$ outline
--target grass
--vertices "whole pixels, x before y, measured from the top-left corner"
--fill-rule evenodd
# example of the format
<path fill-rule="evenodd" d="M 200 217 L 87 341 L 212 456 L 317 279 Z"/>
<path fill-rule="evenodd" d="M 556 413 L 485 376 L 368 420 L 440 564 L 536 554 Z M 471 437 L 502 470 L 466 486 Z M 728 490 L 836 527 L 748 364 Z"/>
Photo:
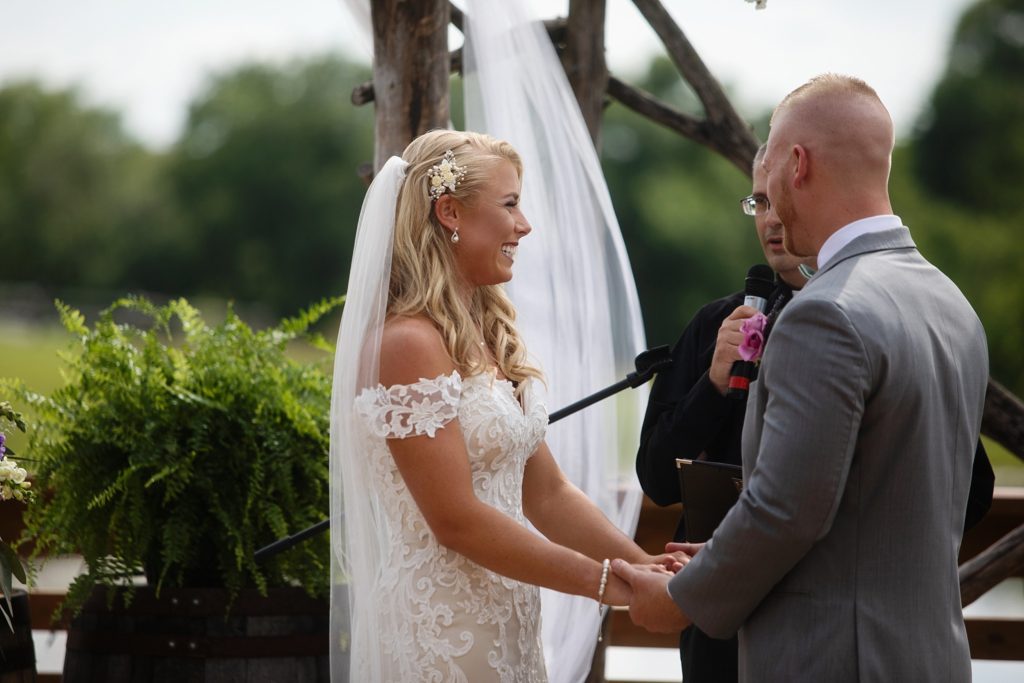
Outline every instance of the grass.
<path fill-rule="evenodd" d="M 1024 486 L 1024 462 L 999 444 L 983 436 L 983 441 L 995 474 L 996 486 Z"/>
<path fill-rule="evenodd" d="M 21 379 L 27 387 L 40 393 L 48 393 L 59 386 L 62 380 L 60 370 L 62 363 L 58 357 L 57 352 L 69 347 L 72 338 L 63 328 L 55 326 L 31 326 L 21 323 L 2 321 L 0 325 L 0 377 Z"/>

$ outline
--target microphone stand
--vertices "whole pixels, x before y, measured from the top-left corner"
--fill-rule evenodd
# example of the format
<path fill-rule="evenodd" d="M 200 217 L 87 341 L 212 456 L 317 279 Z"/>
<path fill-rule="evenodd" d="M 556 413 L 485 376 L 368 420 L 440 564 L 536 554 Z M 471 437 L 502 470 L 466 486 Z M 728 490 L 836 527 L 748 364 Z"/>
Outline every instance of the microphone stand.
<path fill-rule="evenodd" d="M 640 353 L 635 360 L 635 370 L 628 373 L 625 378 L 549 415 L 549 425 L 627 388 L 635 388 L 647 382 L 655 374 L 671 366 L 673 360 L 668 346 L 658 346 Z M 280 553 L 330 527 L 330 519 L 325 519 L 293 535 L 280 539 L 257 550 L 254 555 L 255 561 L 261 561 Z"/>

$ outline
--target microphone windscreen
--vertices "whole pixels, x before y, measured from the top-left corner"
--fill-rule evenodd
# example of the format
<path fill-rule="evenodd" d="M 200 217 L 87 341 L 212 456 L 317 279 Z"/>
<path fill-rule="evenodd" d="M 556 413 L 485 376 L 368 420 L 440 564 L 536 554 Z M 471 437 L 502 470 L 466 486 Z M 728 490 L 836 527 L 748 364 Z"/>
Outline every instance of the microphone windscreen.
<path fill-rule="evenodd" d="M 770 296 L 775 286 L 774 279 L 774 272 L 769 265 L 762 264 L 754 264 L 748 271 L 745 282 L 745 294 L 749 296 L 755 296 L 766 300 Z"/>

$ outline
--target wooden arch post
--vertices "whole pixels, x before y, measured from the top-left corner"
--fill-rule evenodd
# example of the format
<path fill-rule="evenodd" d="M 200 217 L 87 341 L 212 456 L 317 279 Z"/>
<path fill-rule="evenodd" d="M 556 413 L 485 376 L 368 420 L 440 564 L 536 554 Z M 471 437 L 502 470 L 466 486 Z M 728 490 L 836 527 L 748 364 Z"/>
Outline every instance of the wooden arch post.
<path fill-rule="evenodd" d="M 373 81 L 375 96 L 375 146 L 374 169 L 379 170 L 390 156 L 399 155 L 413 138 L 432 129 L 447 127 L 450 119 L 449 98 L 449 59 L 447 45 L 447 28 L 451 17 L 448 0 L 373 0 L 371 7 L 374 52 Z"/>

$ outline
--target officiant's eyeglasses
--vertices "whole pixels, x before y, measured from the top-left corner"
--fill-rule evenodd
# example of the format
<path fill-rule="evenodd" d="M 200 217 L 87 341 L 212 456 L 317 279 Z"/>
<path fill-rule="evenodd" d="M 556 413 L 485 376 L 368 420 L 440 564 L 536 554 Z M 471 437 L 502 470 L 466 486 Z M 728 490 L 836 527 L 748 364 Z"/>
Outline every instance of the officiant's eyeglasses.
<path fill-rule="evenodd" d="M 758 216 L 767 214 L 770 208 L 770 203 L 768 199 L 765 195 L 750 195 L 744 198 L 739 202 L 744 213 L 751 216 Z"/>

